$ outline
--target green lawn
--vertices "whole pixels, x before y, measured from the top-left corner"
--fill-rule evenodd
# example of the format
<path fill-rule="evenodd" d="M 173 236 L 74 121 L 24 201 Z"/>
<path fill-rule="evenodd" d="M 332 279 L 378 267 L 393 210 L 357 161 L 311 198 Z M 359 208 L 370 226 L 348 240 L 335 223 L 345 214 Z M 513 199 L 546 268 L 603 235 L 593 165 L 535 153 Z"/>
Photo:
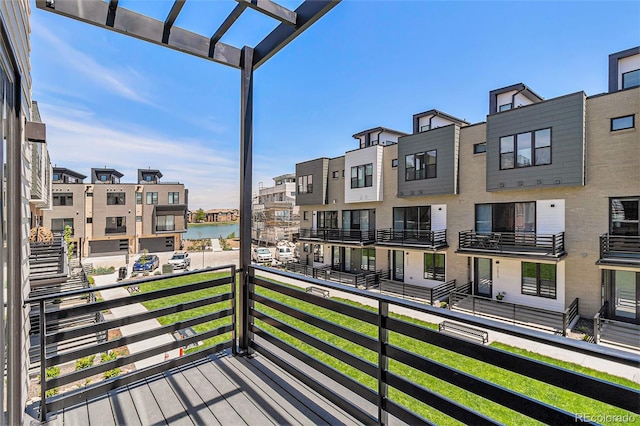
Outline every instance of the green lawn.
<path fill-rule="evenodd" d="M 422 356 L 555 406 L 576 413 L 623 415 L 627 412 L 502 369 L 396 333 L 390 333 L 390 343 Z M 395 361 L 390 361 L 390 370 L 428 389 L 506 424 L 537 424 L 534 420 Z M 378 327 L 260 287 L 258 293 L 287 305 L 377 339 Z M 260 304 L 256 304 L 256 308 L 264 313 L 370 362 L 377 363 L 376 353 Z M 371 388 L 377 391 L 377 381 L 364 373 L 256 319 L 256 324 L 265 330 Z M 557 360 L 495 342 L 494 347 L 640 390 L 640 385 L 628 380 L 577 365 Z M 396 389 L 390 389 L 390 397 L 396 401 L 437 424 L 457 424 L 457 422 Z M 229 291 L 229 285 L 207 290 L 203 290 L 144 303 L 146 309 L 156 309 L 160 307 Z M 141 285 L 142 292 L 181 285 L 196 280 L 218 278 L 224 273 L 209 273 L 192 276 L 177 277 Z M 229 301 L 212 306 L 208 306 L 160 318 L 163 325 L 228 308 Z M 437 325 L 404 316 L 391 314 L 399 319 L 437 330 Z M 196 331 L 201 332 L 229 323 L 224 319 L 194 327 Z M 229 334 L 205 341 L 207 346 L 229 339 Z M 363 309 L 375 311 L 375 309 L 352 301 L 338 300 Z"/>

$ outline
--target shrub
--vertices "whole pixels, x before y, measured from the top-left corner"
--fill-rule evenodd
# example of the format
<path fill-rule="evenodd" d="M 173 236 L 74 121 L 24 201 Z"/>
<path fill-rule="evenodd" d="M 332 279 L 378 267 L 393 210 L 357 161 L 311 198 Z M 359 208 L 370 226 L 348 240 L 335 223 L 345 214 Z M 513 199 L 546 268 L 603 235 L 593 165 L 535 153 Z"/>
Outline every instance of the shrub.
<path fill-rule="evenodd" d="M 154 275 L 161 275 L 162 273 L 158 268 L 154 273 Z"/>
<path fill-rule="evenodd" d="M 114 368 L 116 369 L 109 370 L 105 372 L 103 376 L 105 380 L 106 379 L 107 379 L 118 376 L 120 373 L 120 369 L 118 368 Z"/>
<path fill-rule="evenodd" d="M 87 280 L 90 285 L 93 286 L 95 285 L 95 280 L 93 276 L 88 276 Z"/>
<path fill-rule="evenodd" d="M 109 351 L 109 352 L 101 354 L 101 358 L 100 362 L 103 363 L 111 361 L 116 359 L 118 355 L 115 351 Z M 106 379 L 107 379 L 118 376 L 120 373 L 120 368 L 116 368 L 111 370 L 106 371 L 103 376 L 105 380 Z"/>
<path fill-rule="evenodd" d="M 95 355 L 92 355 L 76 360 L 75 365 L 75 369 L 76 371 L 88 368 L 92 366 L 93 366 Z"/>
<path fill-rule="evenodd" d="M 60 375 L 60 369 L 58 366 L 54 366 L 46 369 L 46 378 L 49 379 L 57 377 Z M 58 392 L 58 388 L 54 388 L 52 389 L 48 389 L 45 394 L 47 398 L 56 395 Z"/>
<path fill-rule="evenodd" d="M 94 269 L 94 275 L 104 275 L 111 274 L 115 272 L 115 268 L 114 266 L 110 266 L 108 267 L 98 267 Z"/>

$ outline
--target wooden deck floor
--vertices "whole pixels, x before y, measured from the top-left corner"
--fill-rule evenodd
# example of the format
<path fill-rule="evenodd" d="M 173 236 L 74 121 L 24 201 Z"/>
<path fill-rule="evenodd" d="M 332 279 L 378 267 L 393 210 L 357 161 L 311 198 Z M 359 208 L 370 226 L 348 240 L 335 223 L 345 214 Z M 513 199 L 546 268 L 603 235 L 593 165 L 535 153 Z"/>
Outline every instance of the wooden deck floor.
<path fill-rule="evenodd" d="M 46 425 L 187 425 L 294 425 L 339 424 L 354 425 L 359 424 L 351 417 L 263 357 L 258 356 L 250 359 L 223 354 L 219 356 L 213 356 L 115 390 L 105 395 L 51 415 Z M 27 420 L 26 424 L 35 424 L 38 422 Z"/>

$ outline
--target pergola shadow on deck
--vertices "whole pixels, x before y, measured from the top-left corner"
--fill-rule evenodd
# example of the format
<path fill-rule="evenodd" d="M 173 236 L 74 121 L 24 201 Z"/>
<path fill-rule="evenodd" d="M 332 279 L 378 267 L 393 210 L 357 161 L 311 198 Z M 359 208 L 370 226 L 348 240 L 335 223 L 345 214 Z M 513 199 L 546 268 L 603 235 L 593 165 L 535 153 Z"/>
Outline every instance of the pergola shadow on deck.
<path fill-rule="evenodd" d="M 45 425 L 115 425 L 119 424 L 136 425 L 172 424 L 221 425 L 247 424 L 251 425 L 286 424 L 314 425 L 319 424 L 357 424 L 354 419 L 262 356 L 249 357 L 233 356 L 227 350 L 113 390 L 108 393 L 64 409 L 49 418 Z M 28 407 L 27 414 L 37 418 L 38 403 Z"/>

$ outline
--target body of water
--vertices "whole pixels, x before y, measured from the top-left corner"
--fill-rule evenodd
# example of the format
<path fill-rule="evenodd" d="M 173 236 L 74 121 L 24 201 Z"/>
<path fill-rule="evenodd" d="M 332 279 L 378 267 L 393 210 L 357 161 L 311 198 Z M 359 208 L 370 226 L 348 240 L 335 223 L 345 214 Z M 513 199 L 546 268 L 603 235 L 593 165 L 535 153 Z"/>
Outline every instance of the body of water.
<path fill-rule="evenodd" d="M 221 235 L 224 239 L 234 231 L 237 238 L 239 235 L 239 223 L 233 223 L 230 224 L 226 223 L 222 224 L 210 223 L 204 224 L 188 224 L 187 231 L 183 236 L 184 239 L 219 238 Z"/>

